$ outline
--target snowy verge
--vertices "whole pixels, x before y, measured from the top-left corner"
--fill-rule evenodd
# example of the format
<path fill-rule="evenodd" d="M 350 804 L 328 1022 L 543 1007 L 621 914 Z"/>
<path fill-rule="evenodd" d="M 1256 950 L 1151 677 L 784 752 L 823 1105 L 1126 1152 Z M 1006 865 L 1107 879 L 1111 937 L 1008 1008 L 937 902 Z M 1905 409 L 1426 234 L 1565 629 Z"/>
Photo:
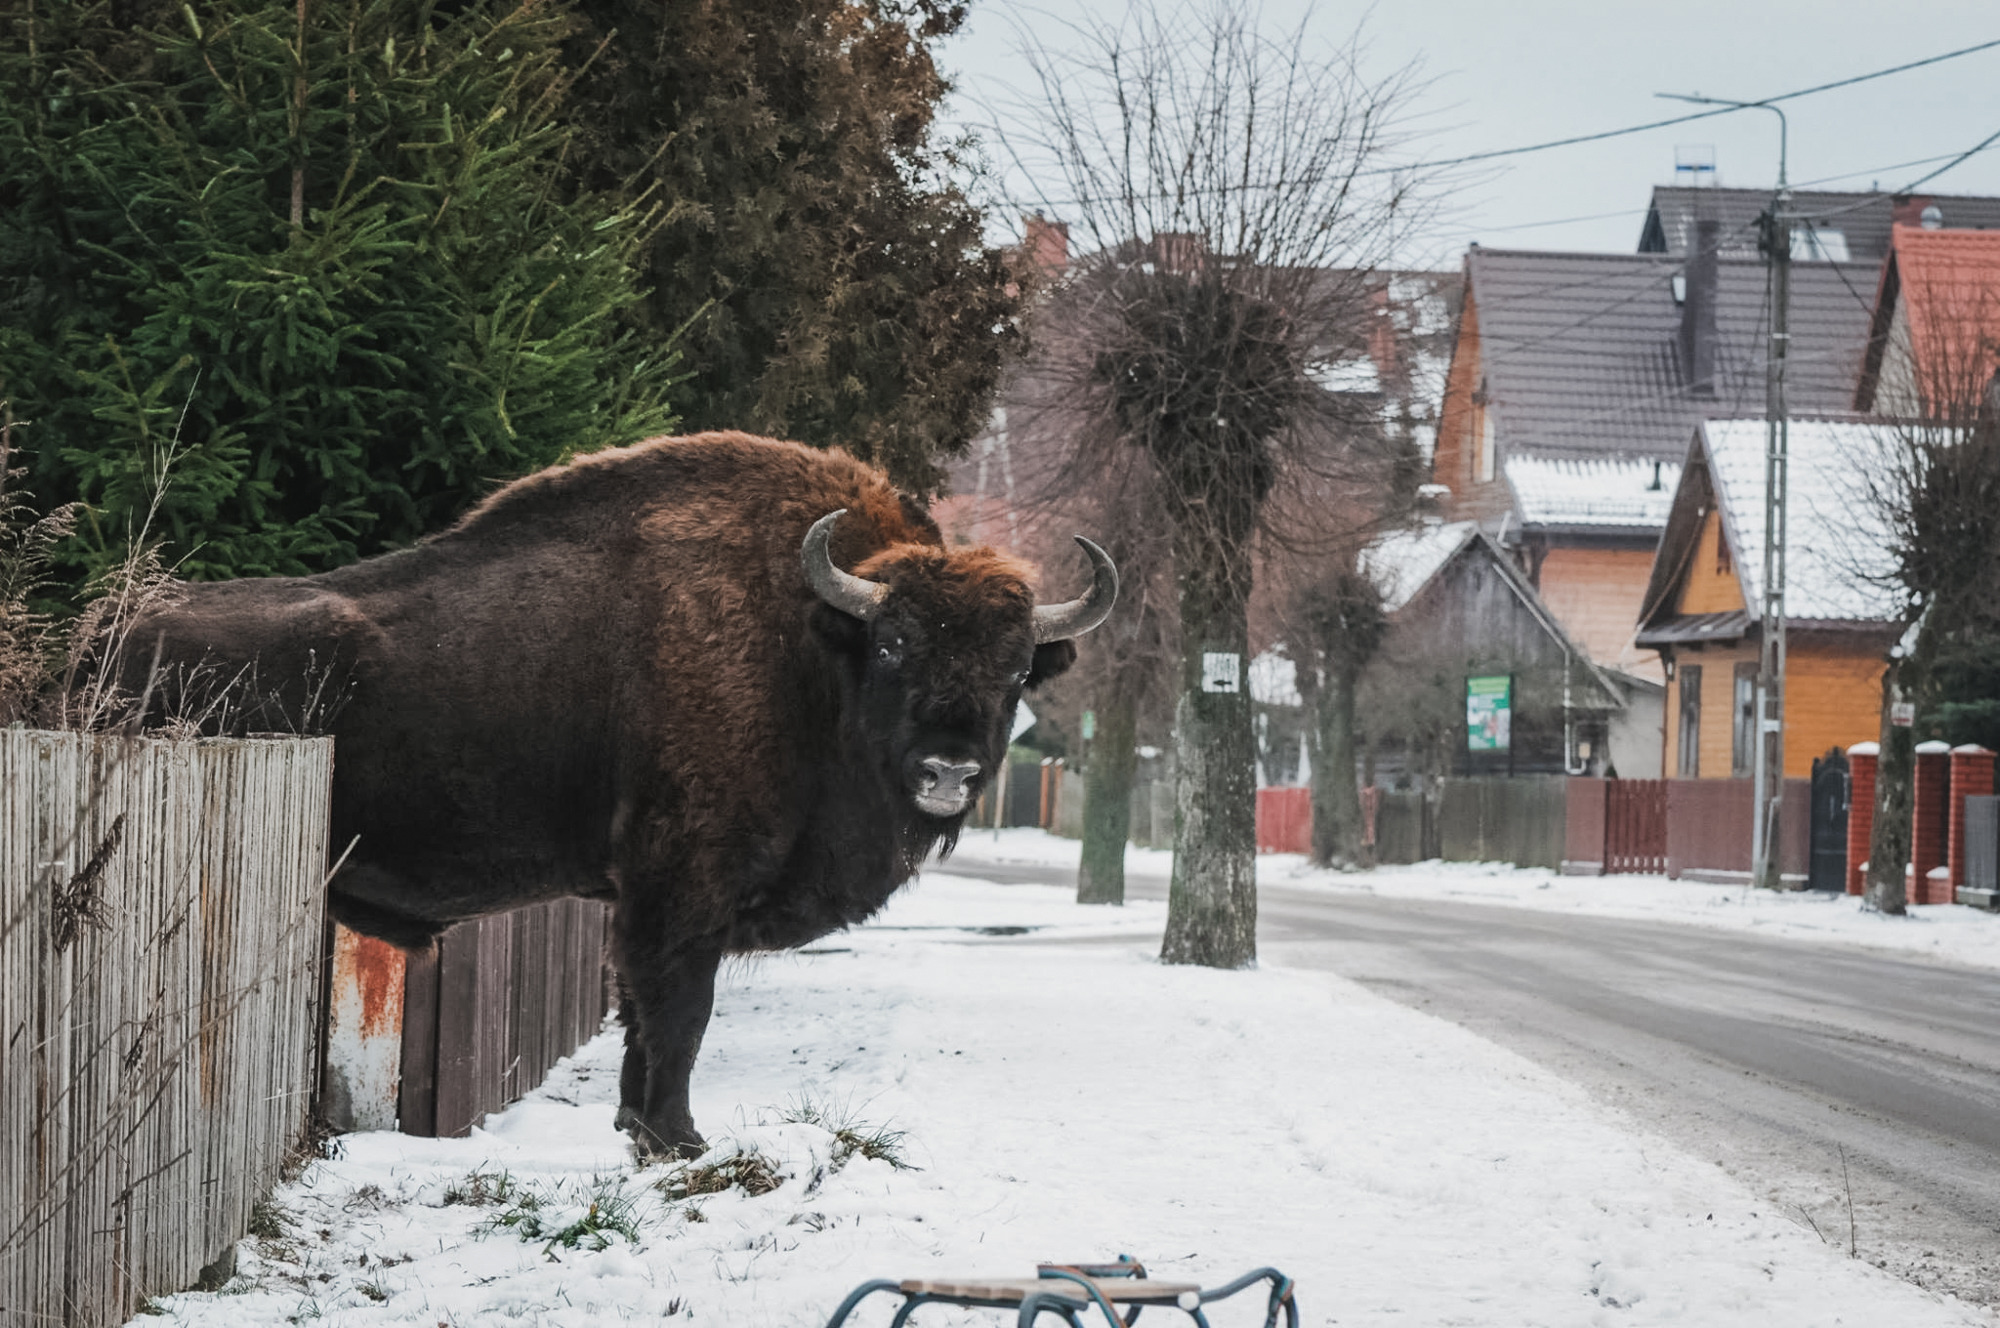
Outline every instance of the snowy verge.
<path fill-rule="evenodd" d="M 1864 908 L 1859 897 L 1807 891 L 1779 892 L 1645 875 L 1566 876 L 1540 868 L 1517 868 L 1504 864 L 1427 862 L 1346 873 L 1311 868 L 1300 855 L 1269 854 L 1258 858 L 1258 880 L 1261 887 L 1372 894 L 1388 898 L 1433 899 L 1722 928 L 1789 940 L 1891 950 L 1969 966 L 2000 969 L 2000 914 L 1954 905 L 1912 906 L 1904 917 L 1892 917 Z M 968 832 L 943 870 L 976 876 L 982 863 L 1076 867 L 1081 844 L 1034 829 Z M 1171 852 L 1129 848 L 1126 869 L 1135 877 L 1164 880 L 1171 874 Z"/>
<path fill-rule="evenodd" d="M 1579 1090 L 1461 1029 L 1324 974 L 1167 968 L 1153 961 L 1162 907 L 1079 908 L 1053 887 L 1000 887 L 933 874 L 896 900 L 879 921 L 798 953 L 730 967 L 695 1078 L 697 1118 L 715 1147 L 698 1166 L 634 1168 L 613 1123 L 620 1039 L 608 1029 L 527 1098 L 463 1140 L 360 1134 L 275 1195 L 222 1292 L 164 1297 L 138 1325 L 588 1325 L 662 1320 L 767 1328 L 820 1325 L 845 1292 L 868 1277 L 1026 1274 L 1038 1259 L 1099 1259 L 1130 1251 L 1160 1274 L 1212 1284 L 1267 1262 L 1295 1276 L 1307 1325 L 1603 1325 L 1990 1325 L 1993 1316 L 1889 1278 L 1665 1143 L 1634 1134 Z M 1005 1322 L 1004 1316 L 932 1306 L 917 1317 L 927 1328 Z M 1216 1312 L 1217 1327 L 1262 1322 L 1255 1297 Z M 882 1328 L 892 1307 L 880 1300 L 852 1322 Z M 1066 941 L 1128 931 L 1130 944 Z"/>

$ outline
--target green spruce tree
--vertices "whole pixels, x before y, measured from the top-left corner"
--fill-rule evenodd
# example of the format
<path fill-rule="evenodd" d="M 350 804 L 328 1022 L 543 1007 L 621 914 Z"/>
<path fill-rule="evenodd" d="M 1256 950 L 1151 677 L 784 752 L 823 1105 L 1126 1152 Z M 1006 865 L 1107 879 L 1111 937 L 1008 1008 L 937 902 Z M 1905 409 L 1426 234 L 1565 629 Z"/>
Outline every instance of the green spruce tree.
<path fill-rule="evenodd" d="M 155 530 L 183 575 L 199 578 L 319 571 L 437 531 L 493 485 L 564 457 L 669 429 L 673 358 L 665 342 L 622 330 L 621 317 L 640 297 L 637 259 L 658 220 L 649 203 L 565 190 L 573 134 L 561 117 L 571 84 L 562 49 L 575 27 L 564 6 L 500 0 L 459 6 L 446 17 L 421 0 L 223 0 L 190 8 L 130 0 L 33 0 L 0 22 L 0 396 L 10 397 L 36 464 L 31 486 L 43 504 L 89 504 L 69 573 L 78 579 L 120 552 L 169 451 L 173 464 Z"/>
<path fill-rule="evenodd" d="M 843 448 L 883 466 L 906 489 L 931 494 L 943 478 L 938 458 L 960 451 L 986 420 L 990 397 L 1013 339 L 1020 292 L 1001 254 L 982 240 L 982 218 L 957 185 L 967 168 L 964 144 L 939 140 L 934 116 L 949 85 L 933 63 L 932 46 L 962 24 L 966 8 L 949 0 L 577 0 L 589 28 L 571 42 L 572 63 L 585 68 L 574 104 L 586 141 L 584 182 L 600 190 L 658 187 L 668 210 L 645 255 L 651 292 L 640 313 L 655 339 L 684 327 L 691 379 L 680 402 L 692 428 L 738 428 Z"/>

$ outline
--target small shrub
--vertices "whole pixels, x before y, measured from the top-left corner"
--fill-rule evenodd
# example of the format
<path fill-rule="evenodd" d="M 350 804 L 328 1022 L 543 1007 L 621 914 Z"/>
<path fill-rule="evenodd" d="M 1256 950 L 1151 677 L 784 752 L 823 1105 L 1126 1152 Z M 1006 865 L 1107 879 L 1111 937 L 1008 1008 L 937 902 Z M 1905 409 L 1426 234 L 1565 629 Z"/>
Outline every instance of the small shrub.
<path fill-rule="evenodd" d="M 544 1252 L 553 1258 L 556 1249 L 601 1251 L 610 1247 L 613 1234 L 637 1245 L 639 1238 L 634 1201 L 624 1193 L 622 1178 L 616 1175 L 595 1176 L 581 1199 L 584 1211 L 576 1214 L 574 1205 L 555 1204 L 530 1191 L 516 1187 L 507 1203 L 493 1219 L 493 1227 L 512 1232 L 525 1242 L 544 1241 Z"/>
<path fill-rule="evenodd" d="M 753 1197 L 769 1193 L 780 1187 L 786 1179 L 772 1161 L 754 1150 L 747 1149 L 709 1164 L 685 1163 L 675 1167 L 656 1186 L 671 1201 L 683 1201 L 740 1187 Z"/>
<path fill-rule="evenodd" d="M 908 1132 L 862 1122 L 855 1118 L 851 1107 L 802 1094 L 779 1113 L 782 1121 L 814 1125 L 831 1133 L 836 1141 L 833 1163 L 838 1168 L 855 1155 L 886 1162 L 898 1170 L 917 1170 L 904 1157 L 901 1149 Z"/>
<path fill-rule="evenodd" d="M 476 1168 L 462 1180 L 447 1188 L 441 1201 L 447 1206 L 492 1206 L 508 1204 L 518 1197 L 518 1189 L 508 1172 L 490 1173 Z"/>

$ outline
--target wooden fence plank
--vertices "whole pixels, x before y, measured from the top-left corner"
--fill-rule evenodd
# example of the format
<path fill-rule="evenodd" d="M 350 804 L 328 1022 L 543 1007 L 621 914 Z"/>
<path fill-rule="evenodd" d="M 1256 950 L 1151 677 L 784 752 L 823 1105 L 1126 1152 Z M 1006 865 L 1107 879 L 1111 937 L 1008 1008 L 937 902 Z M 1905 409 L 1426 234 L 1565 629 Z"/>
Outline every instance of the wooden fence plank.
<path fill-rule="evenodd" d="M 251 1206 L 268 1188 L 304 1128 L 317 1039 L 317 969 L 332 742 L 326 739 L 190 742 L 0 730 L 0 1324 L 117 1324 L 127 1319 L 142 1296 L 188 1286 L 202 1265 L 243 1234 Z M 95 899 L 94 908 L 64 905 L 63 893 Z M 94 884 L 78 877 L 95 857 Z"/>

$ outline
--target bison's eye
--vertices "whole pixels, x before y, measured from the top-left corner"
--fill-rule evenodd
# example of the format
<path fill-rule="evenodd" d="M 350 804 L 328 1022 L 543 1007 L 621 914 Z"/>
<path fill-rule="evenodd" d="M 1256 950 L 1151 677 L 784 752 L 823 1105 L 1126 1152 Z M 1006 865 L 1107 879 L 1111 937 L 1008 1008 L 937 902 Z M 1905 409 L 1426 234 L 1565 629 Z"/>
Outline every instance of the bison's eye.
<path fill-rule="evenodd" d="M 901 642 L 878 644 L 876 651 L 876 657 L 883 665 L 892 667 L 899 664 L 902 658 Z"/>

